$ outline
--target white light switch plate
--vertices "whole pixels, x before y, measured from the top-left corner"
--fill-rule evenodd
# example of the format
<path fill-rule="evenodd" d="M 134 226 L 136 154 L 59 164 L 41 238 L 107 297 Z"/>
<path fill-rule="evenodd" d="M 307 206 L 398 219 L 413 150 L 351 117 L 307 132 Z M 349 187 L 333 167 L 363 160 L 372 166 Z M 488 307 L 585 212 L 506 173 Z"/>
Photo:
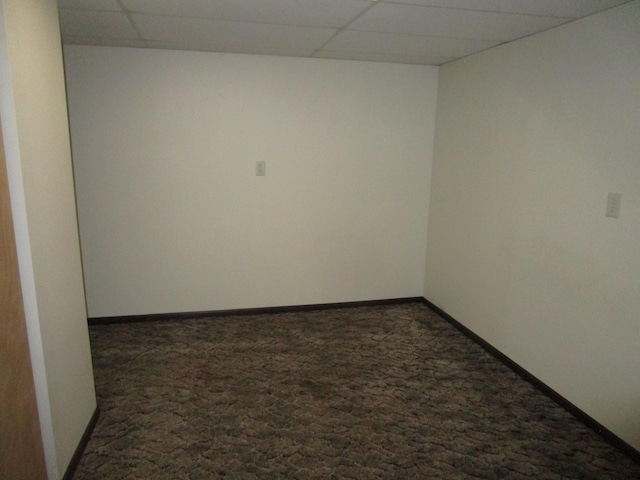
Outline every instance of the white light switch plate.
<path fill-rule="evenodd" d="M 609 193 L 607 199 L 606 216 L 608 217 L 619 218 L 620 214 L 621 200 L 621 193 Z"/>

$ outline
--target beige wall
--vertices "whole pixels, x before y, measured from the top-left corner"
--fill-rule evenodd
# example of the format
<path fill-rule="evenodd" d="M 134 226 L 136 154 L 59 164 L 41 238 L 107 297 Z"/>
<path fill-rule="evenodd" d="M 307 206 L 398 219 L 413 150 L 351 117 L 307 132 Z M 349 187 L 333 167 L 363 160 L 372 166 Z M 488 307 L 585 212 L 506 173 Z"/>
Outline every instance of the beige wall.
<path fill-rule="evenodd" d="M 61 478 L 64 473 L 96 406 L 86 316 L 77 227 L 57 4 L 56 0 L 1 0 L 0 5 L 0 69 L 1 73 L 0 104 L 3 125 L 8 176 L 17 243 L 17 251 L 42 434 L 49 479 Z"/>
<path fill-rule="evenodd" d="M 640 347 L 640 155 L 640 2 L 635 2 L 447 65 L 441 68 L 427 250 L 425 296 L 636 448 L 640 448 Z M 607 192 L 623 193 L 620 219 L 605 217 Z"/>
<path fill-rule="evenodd" d="M 89 316 L 102 316 L 245 308 L 422 296 L 433 129 L 438 68 L 361 62 L 191 52 L 67 46 L 65 56 L 77 191 Z M 266 177 L 255 176 L 255 161 L 266 161 Z"/>

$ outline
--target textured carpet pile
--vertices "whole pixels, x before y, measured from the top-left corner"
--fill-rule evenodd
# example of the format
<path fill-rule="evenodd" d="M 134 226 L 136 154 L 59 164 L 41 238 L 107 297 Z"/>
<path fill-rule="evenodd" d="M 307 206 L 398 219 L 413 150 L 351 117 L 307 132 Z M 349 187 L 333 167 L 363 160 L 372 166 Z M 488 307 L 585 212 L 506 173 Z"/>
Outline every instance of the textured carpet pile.
<path fill-rule="evenodd" d="M 417 304 L 341 309 L 308 312 L 91 326 L 90 330 L 98 398 L 101 415 L 73 479 L 467 479 L 640 479 L 640 467 L 424 306 Z"/>

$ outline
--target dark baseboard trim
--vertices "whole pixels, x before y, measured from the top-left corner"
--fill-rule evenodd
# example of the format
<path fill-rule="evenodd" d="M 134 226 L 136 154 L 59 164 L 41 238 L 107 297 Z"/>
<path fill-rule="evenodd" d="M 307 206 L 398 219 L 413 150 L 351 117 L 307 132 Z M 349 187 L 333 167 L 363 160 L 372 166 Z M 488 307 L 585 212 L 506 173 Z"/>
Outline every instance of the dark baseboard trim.
<path fill-rule="evenodd" d="M 61 480 L 71 480 L 75 472 L 86 447 L 90 439 L 99 417 L 100 413 L 99 407 L 96 407 L 81 439 Z"/>
<path fill-rule="evenodd" d="M 563 408 L 588 427 L 603 437 L 607 442 L 627 455 L 636 462 L 640 463 L 640 452 L 621 438 L 598 422 L 582 410 L 497 349 L 475 333 L 425 298 L 421 301 L 429 308 L 447 321 L 462 333 L 504 364 L 513 371 Z"/>
<path fill-rule="evenodd" d="M 167 313 L 139 315 L 101 317 L 92 317 L 88 318 L 89 325 L 99 325 L 119 323 L 156 321 L 216 317 L 244 315 L 271 314 L 345 308 L 349 308 L 414 303 L 418 303 L 424 301 L 423 297 L 407 297 L 403 298 L 398 298 L 375 300 L 332 303 L 300 305 L 257 308 L 206 311 L 186 312 Z"/>

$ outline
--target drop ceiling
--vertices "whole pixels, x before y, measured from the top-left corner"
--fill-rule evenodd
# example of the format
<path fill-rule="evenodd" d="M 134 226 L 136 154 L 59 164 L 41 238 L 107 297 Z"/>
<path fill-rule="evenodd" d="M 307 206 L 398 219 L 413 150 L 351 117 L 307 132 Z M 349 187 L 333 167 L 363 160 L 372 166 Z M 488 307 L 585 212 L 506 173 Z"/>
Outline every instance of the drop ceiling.
<path fill-rule="evenodd" d="M 629 0 L 299 0 L 59 0 L 62 37 L 65 44 L 95 45 L 258 54 L 438 65 L 575 20 L 624 3 Z"/>

